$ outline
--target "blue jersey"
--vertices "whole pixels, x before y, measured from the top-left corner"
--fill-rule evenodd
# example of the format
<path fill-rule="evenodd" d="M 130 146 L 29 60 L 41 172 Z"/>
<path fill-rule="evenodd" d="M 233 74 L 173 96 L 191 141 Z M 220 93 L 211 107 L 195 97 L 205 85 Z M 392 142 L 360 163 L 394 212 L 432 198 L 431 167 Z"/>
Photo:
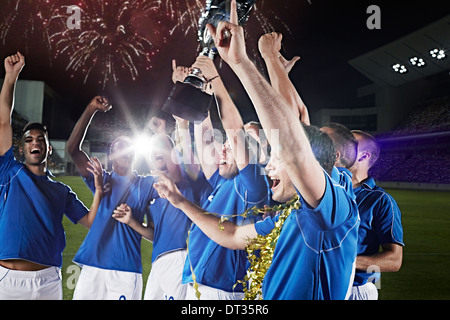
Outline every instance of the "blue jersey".
<path fill-rule="evenodd" d="M 331 174 L 331 178 L 335 180 L 337 182 L 342 186 L 343 186 L 349 196 L 355 201 L 356 197 L 354 193 L 352 182 L 352 174 L 348 169 L 341 167 L 333 167 Z"/>
<path fill-rule="evenodd" d="M 73 261 L 82 265 L 86 265 L 103 269 L 142 273 L 141 252 L 141 235 L 125 224 L 120 222 L 112 217 L 113 212 L 118 205 L 125 203 L 131 207 L 134 218 L 141 222 L 148 213 L 149 204 L 152 199 L 158 197 L 156 190 L 152 187 L 156 177 L 150 176 L 140 176 L 135 173 L 131 176 L 121 176 L 114 172 L 110 173 L 103 170 L 103 197 L 96 216 L 90 229 L 74 258 Z M 93 176 L 90 172 L 89 176 L 85 181 L 87 185 L 94 194 L 95 188 Z"/>
<path fill-rule="evenodd" d="M 183 274 L 183 283 L 189 283 L 193 282 L 191 267 L 198 283 L 211 287 L 229 292 L 243 292 L 241 283 L 234 287 L 238 280 L 243 280 L 246 273 L 247 259 L 246 252 L 242 250 L 230 250 L 217 244 L 206 236 L 197 226 L 193 225 L 190 232 L 188 247 L 189 251 Z M 254 206 L 261 207 L 268 203 L 268 196 L 269 190 L 267 181 L 265 176 L 260 174 L 260 167 L 254 164 L 248 164 L 237 176 L 231 179 L 226 179 L 220 176 L 217 170 L 208 181 L 214 189 L 202 206 L 206 211 L 226 216 L 242 214 L 248 209 Z M 235 217 L 228 220 L 238 225 L 242 225 L 256 222 L 259 218 L 254 216 L 249 218 Z"/>
<path fill-rule="evenodd" d="M 156 198 L 150 203 L 150 217 L 154 224 L 154 234 L 152 256 L 152 263 L 161 255 L 168 252 L 187 248 L 186 242 L 189 230 L 192 224 L 191 220 L 180 210 L 176 208 L 166 199 Z M 202 196 L 212 189 L 201 171 L 195 182 L 182 168 L 182 180 L 176 184 L 182 195 L 188 200 L 200 206 Z"/>
<path fill-rule="evenodd" d="M 403 230 L 401 222 L 401 213 L 397 204 L 393 198 L 381 188 L 376 185 L 373 178 L 369 178 L 359 187 L 354 189 L 361 219 L 361 224 L 359 230 L 358 251 L 358 255 L 371 255 L 379 252 L 380 245 L 391 243 L 398 244 L 404 246 L 403 239 Z M 380 277 L 380 273 L 364 272 L 360 270 L 356 270 L 354 286 L 364 285 L 369 280 L 375 283 Z"/>
<path fill-rule="evenodd" d="M 320 204 L 314 209 L 304 202 L 300 194 L 301 208 L 293 211 L 285 221 L 276 246 L 271 264 L 263 281 L 263 298 L 269 300 L 346 299 L 353 281 L 354 265 L 356 257 L 359 220 L 357 205 L 342 185 L 324 173 L 326 177 L 326 189 Z M 274 227 L 279 215 L 256 223 L 255 228 L 259 235 L 267 235 Z"/>
<path fill-rule="evenodd" d="M 14 158 L 12 147 L 0 158 L 0 260 L 13 259 L 25 259 L 42 265 L 62 267 L 62 253 L 66 244 L 66 240 L 62 222 L 64 214 L 74 223 L 86 215 L 89 211 L 70 188 L 62 183 L 52 180 L 48 175 L 42 176 L 35 175 L 28 170 L 25 165 Z"/>

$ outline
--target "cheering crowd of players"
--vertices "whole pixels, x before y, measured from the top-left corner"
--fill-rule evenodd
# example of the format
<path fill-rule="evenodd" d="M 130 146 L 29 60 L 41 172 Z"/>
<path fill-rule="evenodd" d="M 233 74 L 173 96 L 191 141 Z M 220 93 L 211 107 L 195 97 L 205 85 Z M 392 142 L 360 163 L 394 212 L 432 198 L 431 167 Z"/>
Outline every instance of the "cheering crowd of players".
<path fill-rule="evenodd" d="M 379 155 L 377 143 L 370 134 L 360 131 L 350 131 L 342 125 L 331 123 L 319 129 L 309 123 L 308 110 L 287 75 L 297 60 L 287 61 L 280 53 L 282 36 L 275 32 L 263 35 L 258 44 L 269 74 L 270 84 L 259 72 L 247 55 L 243 29 L 238 24 L 233 0 L 230 22 L 220 22 L 217 27 L 208 26 L 219 54 L 237 75 L 253 103 L 260 122 L 245 125 L 212 60 L 201 55 L 192 66 L 201 70 L 216 101 L 222 125 L 227 134 L 223 145 L 215 135 L 210 117 L 194 125 L 195 151 L 190 149 L 190 134 L 183 135 L 181 148 L 158 129 L 149 142 L 152 146 L 151 160 L 157 175 L 140 175 L 133 169 L 134 155 L 133 142 L 128 136 L 117 137 L 111 144 L 109 158 L 114 169 L 110 172 L 103 170 L 99 160 L 88 156 L 81 147 L 92 118 L 98 112 L 106 112 L 112 107 L 106 97 L 96 97 L 89 103 L 73 130 L 66 149 L 95 199 L 88 210 L 68 186 L 53 180 L 47 168 L 47 158 L 51 153 L 47 130 L 41 123 L 30 123 L 23 130 L 20 151 L 25 160 L 21 162 L 13 157 L 11 120 L 16 82 L 26 58 L 18 53 L 5 58 L 5 76 L 0 99 L 0 299 L 62 299 L 61 265 L 66 240 L 61 220 L 64 214 L 74 223 L 79 223 L 90 229 L 73 260 L 83 267 L 74 292 L 73 299 L 141 299 L 143 284 L 140 246 L 142 237 L 153 242 L 152 266 L 143 298 L 152 300 L 173 299 L 243 299 L 248 283 L 244 282 L 249 264 L 246 248 L 257 240 L 279 231 L 268 269 L 262 278 L 262 289 L 258 297 L 269 300 L 320 299 L 377 299 L 378 293 L 375 283 L 381 272 L 395 272 L 401 267 L 403 239 L 400 211 L 393 198 L 377 185 L 367 173 Z M 246 152 L 250 149 L 248 136 L 254 136 L 261 145 L 270 144 L 271 154 Z M 173 81 L 183 81 L 190 69 L 173 63 Z M 176 117 L 178 132 L 186 132 L 189 127 L 186 120 Z M 242 215 L 251 208 L 265 208 L 264 215 Z M 292 204 L 289 210 L 271 212 L 266 208 Z M 259 124 L 264 132 L 255 129 Z M 256 161 L 255 154 L 263 154 Z M 261 174 L 263 166 L 267 175 Z"/>

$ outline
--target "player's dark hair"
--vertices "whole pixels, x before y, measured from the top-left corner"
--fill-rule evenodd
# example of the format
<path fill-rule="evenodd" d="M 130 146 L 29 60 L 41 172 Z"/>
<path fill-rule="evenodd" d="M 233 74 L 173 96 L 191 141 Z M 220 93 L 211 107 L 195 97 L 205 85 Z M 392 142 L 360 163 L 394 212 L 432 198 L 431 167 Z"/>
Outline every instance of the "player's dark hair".
<path fill-rule="evenodd" d="M 46 126 L 41 123 L 35 122 L 30 122 L 23 128 L 22 133 L 22 137 L 26 132 L 30 130 L 35 129 L 43 131 L 46 136 L 48 137 L 48 130 Z"/>
<path fill-rule="evenodd" d="M 337 123 L 328 123 L 323 127 L 327 127 L 333 130 L 329 135 L 333 142 L 336 151 L 339 151 L 340 155 L 340 160 L 343 166 L 348 169 L 353 165 L 356 160 L 358 143 L 356 139 L 351 132 L 347 127 L 341 124 Z"/>
<path fill-rule="evenodd" d="M 306 125 L 302 123 L 303 127 L 308 138 L 310 143 L 311 147 L 316 159 L 325 171 L 330 175 L 334 165 L 335 159 L 335 154 L 336 154 L 333 142 L 329 136 L 329 135 L 322 131 L 316 126 L 312 125 Z"/>

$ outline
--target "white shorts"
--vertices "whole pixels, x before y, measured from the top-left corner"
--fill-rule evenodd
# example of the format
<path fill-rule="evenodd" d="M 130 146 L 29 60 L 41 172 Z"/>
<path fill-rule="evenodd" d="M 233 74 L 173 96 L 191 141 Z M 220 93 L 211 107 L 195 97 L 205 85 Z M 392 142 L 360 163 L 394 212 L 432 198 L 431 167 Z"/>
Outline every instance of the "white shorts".
<path fill-rule="evenodd" d="M 187 251 L 185 250 L 177 250 L 165 254 L 157 258 L 152 265 L 151 271 L 148 278 L 144 296 L 144 300 L 184 300 L 186 295 L 186 289 L 187 285 L 182 285 L 182 273 L 184 268 Z"/>
<path fill-rule="evenodd" d="M 81 271 L 73 296 L 73 300 L 142 300 L 142 274 L 139 273 L 102 269 L 84 265 Z"/>
<path fill-rule="evenodd" d="M 378 300 L 378 291 L 376 287 L 372 282 L 369 282 L 361 286 L 353 286 L 352 289 L 349 299 L 350 300 Z"/>
<path fill-rule="evenodd" d="M 60 268 L 56 267 L 51 267 L 37 271 L 21 271 L 11 270 L 0 266 L 0 300 L 62 300 L 62 281 Z"/>
<path fill-rule="evenodd" d="M 192 283 L 190 283 L 187 288 L 186 300 L 243 300 L 245 296 L 245 294 L 241 292 L 229 292 L 214 288 L 200 284 L 199 285 L 198 290 L 200 293 L 200 299 L 198 299 L 196 295 L 196 291 L 194 288 Z"/>

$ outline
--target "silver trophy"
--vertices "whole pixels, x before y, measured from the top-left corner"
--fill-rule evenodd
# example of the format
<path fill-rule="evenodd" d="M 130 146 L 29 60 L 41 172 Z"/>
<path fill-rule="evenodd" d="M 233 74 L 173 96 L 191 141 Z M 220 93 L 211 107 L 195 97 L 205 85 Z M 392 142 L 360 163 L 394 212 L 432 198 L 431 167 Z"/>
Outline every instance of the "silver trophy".
<path fill-rule="evenodd" d="M 162 109 L 166 112 L 180 117 L 190 121 L 201 121 L 205 119 L 214 101 L 213 97 L 205 92 L 207 87 L 207 81 L 202 74 L 201 70 L 197 68 L 193 68 L 191 72 L 182 83 L 177 82 L 171 92 Z M 206 0 L 206 5 L 199 19 L 198 26 L 198 36 L 202 49 L 200 55 L 207 56 L 213 60 L 217 52 L 212 38 L 206 25 L 211 24 L 217 27 L 220 21 L 230 21 L 230 8 L 231 0 Z M 256 0 L 236 0 L 237 4 L 238 24 L 243 25 L 248 20 L 250 12 Z"/>

